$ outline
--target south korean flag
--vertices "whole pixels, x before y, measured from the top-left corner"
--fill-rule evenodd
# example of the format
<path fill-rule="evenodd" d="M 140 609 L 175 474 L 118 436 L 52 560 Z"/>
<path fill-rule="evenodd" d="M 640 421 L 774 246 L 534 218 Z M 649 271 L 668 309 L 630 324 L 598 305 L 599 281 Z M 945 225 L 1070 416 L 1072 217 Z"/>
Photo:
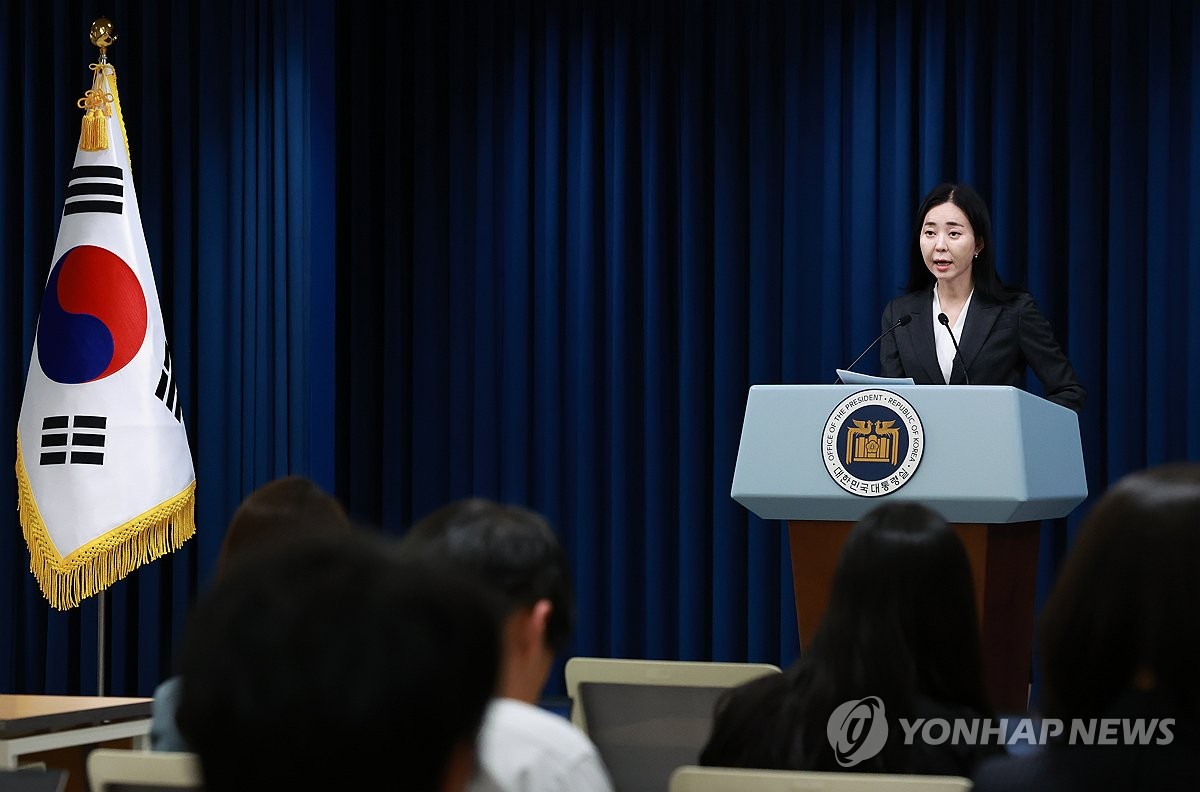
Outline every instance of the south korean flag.
<path fill-rule="evenodd" d="M 52 607 L 69 609 L 146 563 L 174 550 L 194 534 L 194 468 L 170 360 L 162 315 L 141 222 L 113 68 L 103 62 L 96 66 L 89 115 L 101 127 L 97 136 L 83 135 L 76 153 L 38 321 L 18 427 L 17 473 L 21 524 L 31 555 L 31 569 Z M 108 147 L 90 151 L 95 136 L 105 140 Z M 163 386 L 164 368 L 170 375 L 170 387 Z"/>

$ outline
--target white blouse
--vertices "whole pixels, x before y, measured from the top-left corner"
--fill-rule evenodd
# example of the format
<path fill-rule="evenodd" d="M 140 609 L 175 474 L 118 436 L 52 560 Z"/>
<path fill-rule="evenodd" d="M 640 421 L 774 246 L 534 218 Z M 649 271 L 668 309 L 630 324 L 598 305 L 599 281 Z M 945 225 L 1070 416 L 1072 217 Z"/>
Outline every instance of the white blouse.
<path fill-rule="evenodd" d="M 943 377 L 946 383 L 950 382 L 955 354 L 955 347 L 950 335 L 937 319 L 942 311 L 938 291 L 937 283 L 935 282 L 932 300 L 932 320 L 936 352 Z M 964 326 L 973 293 L 972 289 L 956 320 L 951 326 L 956 340 L 961 344 Z M 960 362 L 960 371 L 965 366 L 965 362 Z"/>

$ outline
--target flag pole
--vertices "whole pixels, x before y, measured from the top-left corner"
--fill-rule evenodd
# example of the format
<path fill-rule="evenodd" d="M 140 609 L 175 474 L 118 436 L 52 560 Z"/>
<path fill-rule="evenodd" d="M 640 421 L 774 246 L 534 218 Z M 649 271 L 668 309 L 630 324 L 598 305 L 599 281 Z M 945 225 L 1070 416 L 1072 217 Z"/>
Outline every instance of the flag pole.
<path fill-rule="evenodd" d="M 97 659 L 97 696 L 105 696 L 105 663 L 106 653 L 105 630 L 105 614 L 106 592 L 101 590 L 97 596 Z"/>
<path fill-rule="evenodd" d="M 105 696 L 106 634 L 106 591 L 102 589 L 98 592 L 97 609 L 97 696 Z M 89 31 L 89 41 L 100 50 L 98 61 L 102 69 L 107 63 L 107 48 L 113 44 L 117 38 L 112 22 L 103 16 L 93 21 Z M 97 121 L 103 121 L 98 116 Z"/>

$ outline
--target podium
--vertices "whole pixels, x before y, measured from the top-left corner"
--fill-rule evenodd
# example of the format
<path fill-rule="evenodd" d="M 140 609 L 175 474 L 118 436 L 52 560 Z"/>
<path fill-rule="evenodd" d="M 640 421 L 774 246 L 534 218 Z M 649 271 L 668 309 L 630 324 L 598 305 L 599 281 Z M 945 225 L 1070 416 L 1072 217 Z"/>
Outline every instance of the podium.
<path fill-rule="evenodd" d="M 750 387 L 731 493 L 732 498 L 763 519 L 787 521 L 801 646 L 810 642 L 824 611 L 838 553 L 855 521 L 887 500 L 917 501 L 938 511 L 962 537 L 971 566 L 982 633 L 985 680 L 993 705 L 1000 712 L 1023 712 L 1027 706 L 1032 654 L 1033 616 L 1041 520 L 1063 517 L 1088 496 L 1077 415 L 1072 411 L 1010 386 L 941 386 L 762 385 Z"/>

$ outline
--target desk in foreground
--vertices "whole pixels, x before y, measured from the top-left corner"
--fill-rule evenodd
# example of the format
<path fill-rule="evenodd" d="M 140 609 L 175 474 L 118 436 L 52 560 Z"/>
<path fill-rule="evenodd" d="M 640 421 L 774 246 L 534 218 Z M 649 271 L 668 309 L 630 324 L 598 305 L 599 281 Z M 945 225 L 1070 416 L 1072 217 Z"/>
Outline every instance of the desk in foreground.
<path fill-rule="evenodd" d="M 19 757 L 33 753 L 69 747 L 89 745 L 115 739 L 134 738 L 136 747 L 144 747 L 150 730 L 151 698 L 137 698 L 0 694 L 0 769 L 15 769 L 18 765 Z"/>

